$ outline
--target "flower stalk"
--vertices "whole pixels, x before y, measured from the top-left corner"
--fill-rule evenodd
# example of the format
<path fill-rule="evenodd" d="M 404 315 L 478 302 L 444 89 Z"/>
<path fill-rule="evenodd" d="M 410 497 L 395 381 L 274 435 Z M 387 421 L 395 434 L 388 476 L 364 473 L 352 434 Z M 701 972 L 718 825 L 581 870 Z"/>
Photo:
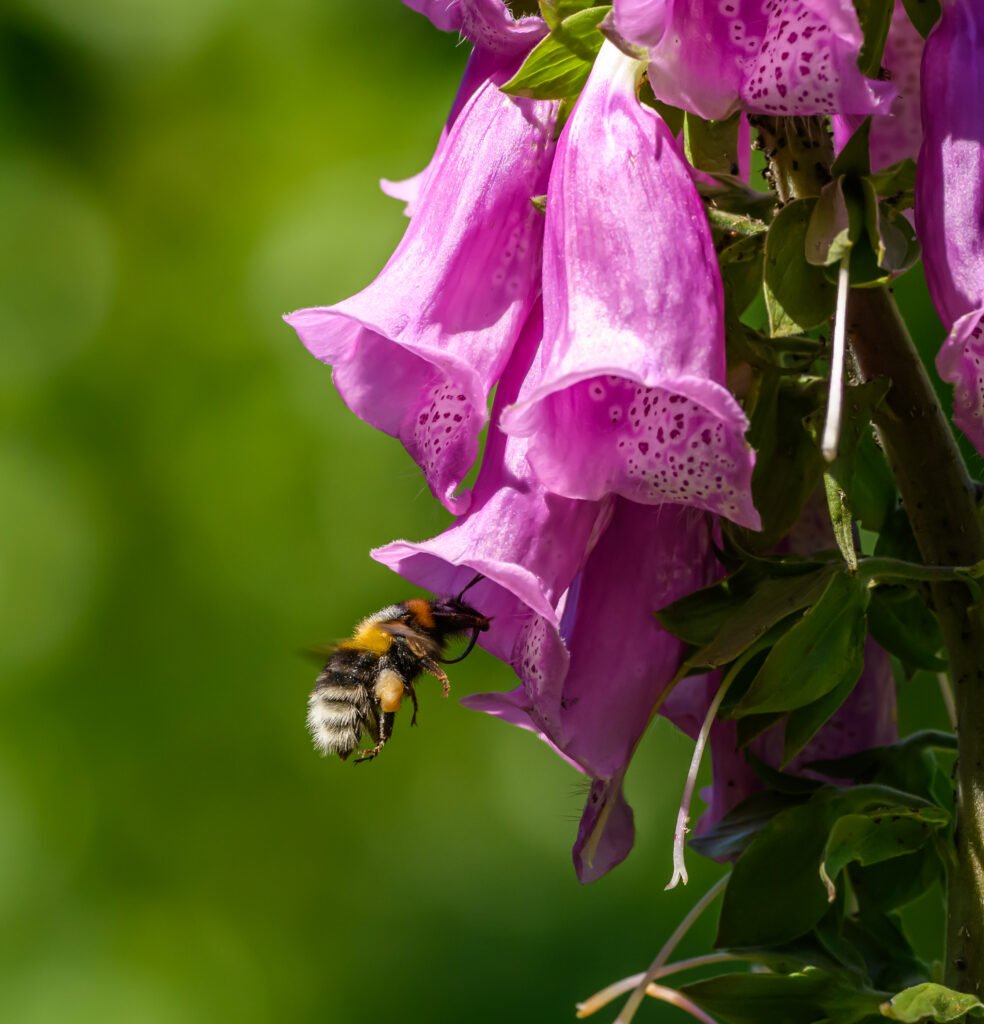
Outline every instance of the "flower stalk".
<path fill-rule="evenodd" d="M 863 380 L 891 379 L 891 388 L 873 417 L 925 566 L 931 567 L 960 565 L 973 566 L 984 558 L 984 533 L 976 503 L 973 485 L 925 369 L 889 290 L 882 288 L 855 288 L 850 291 L 847 315 L 848 338 Z M 947 946 L 944 980 L 953 988 L 978 994 L 984 991 L 984 610 L 964 582 L 939 580 L 930 584 L 934 609 L 941 626 L 954 693 L 958 737 L 956 855 L 947 881 Z M 821 160 L 808 167 L 792 166 L 791 148 L 766 143 L 771 173 L 780 194 L 816 195 L 829 178 L 829 169 Z M 758 127 L 766 140 L 784 131 L 779 123 L 761 119 Z"/>

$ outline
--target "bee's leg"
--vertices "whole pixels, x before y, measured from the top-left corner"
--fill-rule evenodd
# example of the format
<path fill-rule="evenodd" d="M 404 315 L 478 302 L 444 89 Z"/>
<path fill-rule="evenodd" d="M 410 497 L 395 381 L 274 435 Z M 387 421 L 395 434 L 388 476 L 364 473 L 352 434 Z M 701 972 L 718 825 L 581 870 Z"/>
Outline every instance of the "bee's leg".
<path fill-rule="evenodd" d="M 405 686 L 406 692 L 409 696 L 413 707 L 413 712 L 410 725 L 415 726 L 417 721 L 418 711 L 418 703 L 415 691 L 412 683 L 407 683 Z"/>
<path fill-rule="evenodd" d="M 383 712 L 378 717 L 378 731 L 376 735 L 377 741 L 374 747 L 363 751 L 356 760 L 355 764 L 372 760 L 377 756 L 392 734 L 392 730 L 395 717 L 395 713 Z"/>
<path fill-rule="evenodd" d="M 422 658 L 421 663 L 422 669 L 442 682 L 443 692 L 443 696 L 448 697 L 450 690 L 450 682 L 445 672 L 437 662 L 430 658 Z"/>

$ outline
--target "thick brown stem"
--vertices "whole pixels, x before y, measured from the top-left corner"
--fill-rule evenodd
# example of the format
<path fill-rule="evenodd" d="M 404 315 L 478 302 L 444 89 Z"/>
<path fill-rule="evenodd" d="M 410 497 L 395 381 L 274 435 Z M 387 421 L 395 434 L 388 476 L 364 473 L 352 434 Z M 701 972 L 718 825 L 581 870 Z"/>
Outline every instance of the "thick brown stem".
<path fill-rule="evenodd" d="M 921 361 L 890 294 L 881 288 L 851 291 L 848 329 L 864 379 L 889 378 L 893 382 L 885 401 L 876 414 L 876 423 L 924 562 L 929 565 L 970 565 L 984 559 L 984 538 L 971 481 Z M 984 992 L 984 616 L 963 583 L 939 583 L 932 585 L 933 604 L 941 626 L 955 692 L 958 727 L 956 862 L 951 865 L 948 879 L 946 981 L 952 987 L 977 994 Z"/>

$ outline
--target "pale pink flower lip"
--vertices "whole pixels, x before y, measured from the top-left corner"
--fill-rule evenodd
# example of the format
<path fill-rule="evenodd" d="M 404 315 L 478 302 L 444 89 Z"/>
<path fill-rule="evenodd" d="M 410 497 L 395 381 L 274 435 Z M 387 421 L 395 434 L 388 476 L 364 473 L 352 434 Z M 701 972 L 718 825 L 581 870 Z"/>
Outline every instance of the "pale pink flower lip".
<path fill-rule="evenodd" d="M 936 360 L 941 378 L 954 385 L 955 421 L 980 453 L 984 454 L 984 6 L 977 0 L 950 0 L 926 43 L 922 66 L 922 116 L 924 139 L 917 166 L 915 215 L 929 290 L 948 335 Z"/>
<path fill-rule="evenodd" d="M 750 495 L 754 455 L 744 440 L 746 417 L 726 387 L 722 284 L 706 218 L 687 165 L 662 118 L 636 100 L 639 64 L 606 42 L 559 141 L 548 190 L 543 276 L 544 316 L 544 368 L 538 385 L 524 388 L 516 405 L 503 413 L 503 430 L 529 439 L 528 459 L 542 482 L 557 494 L 594 500 L 613 493 L 647 504 L 678 503 L 710 511 L 756 530 L 761 524 Z"/>
<path fill-rule="evenodd" d="M 332 365 L 335 385 L 351 410 L 377 428 L 400 439 L 422 470 L 433 492 L 451 512 L 462 513 L 470 497 L 455 492 L 477 456 L 479 435 L 487 419 L 487 400 L 510 355 L 539 289 L 543 218 L 530 203 L 530 196 L 544 192 L 553 151 L 554 103 L 508 97 L 498 89 L 512 71 L 508 66 L 487 79 L 467 102 L 435 159 L 404 237 L 379 276 L 365 290 L 333 306 L 302 310 L 285 317 L 314 356 Z"/>

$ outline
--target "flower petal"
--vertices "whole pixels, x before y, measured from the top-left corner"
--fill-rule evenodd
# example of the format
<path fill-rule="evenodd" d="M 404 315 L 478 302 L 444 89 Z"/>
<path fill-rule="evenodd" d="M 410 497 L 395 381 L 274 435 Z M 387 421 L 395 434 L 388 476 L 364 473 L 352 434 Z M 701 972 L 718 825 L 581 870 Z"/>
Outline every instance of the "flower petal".
<path fill-rule="evenodd" d="M 971 0 L 950 0 L 925 45 L 922 68 L 922 116 L 924 139 L 917 166 L 915 214 L 929 289 L 936 308 L 949 335 L 936 361 L 941 377 L 956 386 L 956 420 L 980 453 L 984 453 L 984 375 L 982 368 L 981 316 L 984 311 L 984 6 Z"/>
<path fill-rule="evenodd" d="M 548 33 L 548 28 L 541 18 L 533 16 L 515 18 L 504 0 L 403 0 L 405 5 L 427 17 L 441 31 L 455 31 L 481 48 L 502 54 L 525 53 Z"/>
<path fill-rule="evenodd" d="M 596 880 L 624 861 L 634 845 L 634 818 L 632 810 L 626 801 L 622 789 L 622 778 L 611 780 L 594 779 L 588 795 L 572 854 L 578 879 L 583 885 Z"/>
<path fill-rule="evenodd" d="M 685 163 L 668 128 L 655 112 L 639 104 L 634 91 L 638 64 L 606 42 L 560 141 L 549 186 L 543 284 L 545 310 L 544 373 L 537 387 L 524 388 L 519 404 L 503 414 L 503 430 L 529 438 L 529 459 L 541 481 L 559 494 L 596 500 L 611 492 L 645 503 L 678 502 L 709 510 L 752 528 L 760 526 L 749 490 L 754 457 L 744 441 L 745 415 L 726 388 L 722 290 L 717 262 L 702 206 Z"/>
<path fill-rule="evenodd" d="M 856 66 L 862 36 L 852 0 L 697 0 L 653 0 L 648 4 L 634 0 L 627 6 L 635 23 L 641 26 L 638 41 L 653 39 L 659 24 L 664 28 L 658 39 L 650 43 L 649 77 L 657 98 L 710 119 L 724 119 L 740 107 L 754 113 L 793 115 L 848 113 L 867 114 L 886 109 L 895 94 L 893 84 L 864 78 Z"/>
<path fill-rule="evenodd" d="M 380 275 L 364 291 L 331 307 L 303 310 L 286 317 L 314 356 L 334 366 L 333 379 L 344 400 L 355 413 L 374 426 L 399 438 L 424 472 L 430 487 L 450 511 L 461 513 L 469 498 L 454 492 L 477 456 L 479 434 L 486 421 L 486 401 L 510 354 L 538 291 L 543 217 L 530 205 L 529 196 L 544 192 L 553 146 L 555 104 L 507 97 L 497 88 L 509 71 L 501 71 L 485 82 L 468 101 L 437 157 L 404 238 Z"/>

